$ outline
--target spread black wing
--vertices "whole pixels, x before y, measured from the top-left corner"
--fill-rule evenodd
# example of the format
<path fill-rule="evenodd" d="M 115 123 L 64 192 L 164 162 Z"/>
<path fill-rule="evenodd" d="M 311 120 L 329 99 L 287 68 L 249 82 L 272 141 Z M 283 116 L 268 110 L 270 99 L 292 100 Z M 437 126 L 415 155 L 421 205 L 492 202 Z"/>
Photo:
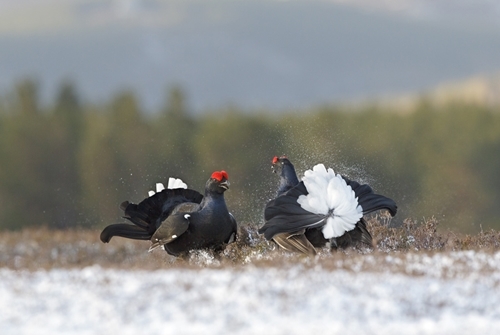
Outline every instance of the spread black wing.
<path fill-rule="evenodd" d="M 273 238 L 276 234 L 283 233 L 289 233 L 296 232 L 303 229 L 319 227 L 324 225 L 325 215 L 315 214 L 304 210 L 297 201 L 299 196 L 308 194 L 303 182 L 300 182 L 299 184 L 282 195 L 273 200 L 269 201 L 265 208 L 264 212 L 265 224 L 259 229 L 259 233 L 264 234 L 265 238 L 269 240 Z"/>
<path fill-rule="evenodd" d="M 191 203 L 200 204 L 204 196 L 198 192 L 190 189 L 166 189 L 145 199 L 138 204 L 129 203 L 127 200 L 120 205 L 125 214 L 124 218 L 133 223 L 133 225 L 121 223 L 109 225 L 101 233 L 100 238 L 102 242 L 106 243 L 110 241 L 113 236 L 119 236 L 132 239 L 145 240 L 150 240 L 152 236 L 161 224 L 172 212 L 178 205 L 185 203 Z"/>

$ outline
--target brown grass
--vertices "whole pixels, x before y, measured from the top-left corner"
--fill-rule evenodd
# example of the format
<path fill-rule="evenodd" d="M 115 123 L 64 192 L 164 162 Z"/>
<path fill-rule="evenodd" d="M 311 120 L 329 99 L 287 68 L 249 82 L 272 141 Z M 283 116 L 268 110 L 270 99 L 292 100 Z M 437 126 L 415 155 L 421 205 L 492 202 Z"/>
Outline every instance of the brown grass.
<path fill-rule="evenodd" d="M 477 250 L 492 251 L 500 249 L 500 233 L 494 230 L 482 231 L 476 235 L 471 235 L 456 233 L 449 231 L 441 232 L 438 230 L 439 222 L 433 217 L 425 219 L 421 222 L 411 219 L 406 219 L 401 227 L 391 228 L 386 223 L 387 218 L 383 216 L 376 216 L 368 221 L 368 229 L 372 233 L 377 249 L 384 252 L 405 251 L 447 251 L 470 250 Z"/>
<path fill-rule="evenodd" d="M 0 232 L 0 267 L 29 270 L 59 268 L 77 268 L 95 265 L 112 268 L 149 270 L 162 268 L 211 266 L 216 267 L 232 266 L 236 268 L 252 264 L 256 266 L 286 266 L 299 263 L 308 266 L 315 266 L 319 264 L 326 268 L 351 270 L 349 271 L 369 270 L 376 271 L 381 269 L 408 272 L 407 259 L 413 257 L 431 257 L 437 253 L 447 254 L 451 251 L 471 250 L 491 253 L 500 250 L 500 233 L 492 230 L 474 235 L 457 234 L 450 231 L 440 232 L 436 218 L 425 219 L 421 223 L 408 218 L 401 227 L 390 228 L 386 216 L 376 216 L 368 219 L 368 229 L 372 233 L 375 243 L 375 249 L 350 249 L 332 253 L 327 248 L 321 249 L 317 258 L 283 252 L 274 243 L 267 241 L 257 234 L 257 227 L 250 225 L 241 225 L 238 241 L 230 245 L 223 252 L 200 251 L 192 252 L 188 259 L 179 259 L 170 256 L 160 249 L 148 254 L 149 245 L 147 241 L 137 241 L 120 238 L 115 238 L 108 244 L 100 243 L 98 230 L 68 230 L 28 229 L 18 232 Z M 418 274 L 418 270 L 410 270 L 411 274 Z"/>

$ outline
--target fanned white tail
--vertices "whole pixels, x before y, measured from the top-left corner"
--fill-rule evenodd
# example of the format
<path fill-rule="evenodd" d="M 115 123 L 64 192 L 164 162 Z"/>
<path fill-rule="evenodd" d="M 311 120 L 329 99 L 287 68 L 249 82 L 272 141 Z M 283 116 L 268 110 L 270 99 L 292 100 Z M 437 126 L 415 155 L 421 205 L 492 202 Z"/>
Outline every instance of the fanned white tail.
<path fill-rule="evenodd" d="M 180 178 L 174 178 L 170 177 L 167 186 L 168 189 L 177 189 L 181 188 L 183 189 L 187 189 L 187 184 L 183 182 Z M 152 190 L 149 191 L 148 194 L 149 197 L 153 196 L 153 195 L 162 191 L 165 189 L 164 185 L 161 183 L 156 183 L 156 192 Z"/>
<path fill-rule="evenodd" d="M 315 214 L 328 215 L 325 226 L 321 229 L 323 234 L 326 239 L 342 236 L 347 231 L 354 229 L 356 224 L 363 216 L 363 210 L 353 190 L 340 175 L 335 173 L 331 168 L 327 170 L 323 164 L 318 164 L 311 170 L 307 170 L 302 180 L 309 194 L 299 196 L 297 201 L 303 209 Z"/>

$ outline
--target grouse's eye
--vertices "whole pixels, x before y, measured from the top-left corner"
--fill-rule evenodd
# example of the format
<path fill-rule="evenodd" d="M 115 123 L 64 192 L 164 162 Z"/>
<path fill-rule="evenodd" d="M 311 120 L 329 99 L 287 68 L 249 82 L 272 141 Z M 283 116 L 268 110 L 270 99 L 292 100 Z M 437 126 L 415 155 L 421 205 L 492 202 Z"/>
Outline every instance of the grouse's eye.
<path fill-rule="evenodd" d="M 277 156 L 274 156 L 272 162 L 272 164 L 274 164 L 278 163 L 279 159 Z"/>
<path fill-rule="evenodd" d="M 227 172 L 223 170 L 220 171 L 223 178 L 227 180 L 229 179 L 228 176 Z"/>

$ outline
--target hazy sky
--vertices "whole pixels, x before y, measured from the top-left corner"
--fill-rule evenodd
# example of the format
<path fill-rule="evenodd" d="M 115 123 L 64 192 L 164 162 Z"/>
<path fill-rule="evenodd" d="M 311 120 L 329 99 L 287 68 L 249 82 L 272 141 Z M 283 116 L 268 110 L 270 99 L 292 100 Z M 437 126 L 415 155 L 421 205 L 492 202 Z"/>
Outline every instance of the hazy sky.
<path fill-rule="evenodd" d="M 278 109 L 300 107 L 323 103 L 425 90 L 443 82 L 459 80 L 478 74 L 492 74 L 500 71 L 500 7 L 496 1 L 480 0 L 341 0 L 319 1 L 294 0 L 232 1 L 181 0 L 175 1 L 143 0 L 116 1 L 48 0 L 0 0 L 0 93 L 4 94 L 20 79 L 28 77 L 37 79 L 41 85 L 42 98 L 47 102 L 54 96 L 61 81 L 66 78 L 74 81 L 83 97 L 91 101 L 104 101 L 120 90 L 130 88 L 136 91 L 147 109 L 156 110 L 163 102 L 166 90 L 173 85 L 181 85 L 188 94 L 190 106 L 197 112 L 209 107 L 215 108 L 231 103 L 247 108 L 269 107 Z"/>

